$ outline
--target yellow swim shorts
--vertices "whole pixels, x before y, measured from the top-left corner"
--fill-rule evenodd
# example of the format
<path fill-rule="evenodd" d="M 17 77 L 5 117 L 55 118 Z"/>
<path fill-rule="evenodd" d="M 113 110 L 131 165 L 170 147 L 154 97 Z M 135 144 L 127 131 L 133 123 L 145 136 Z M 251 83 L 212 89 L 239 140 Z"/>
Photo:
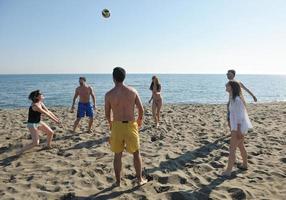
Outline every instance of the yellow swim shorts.
<path fill-rule="evenodd" d="M 114 121 L 113 123 L 112 121 L 111 135 L 110 139 L 111 151 L 115 153 L 119 153 L 124 151 L 125 147 L 127 152 L 132 153 L 133 153 L 140 149 L 138 126 L 137 122 L 133 121 L 127 122 L 129 121 Z"/>

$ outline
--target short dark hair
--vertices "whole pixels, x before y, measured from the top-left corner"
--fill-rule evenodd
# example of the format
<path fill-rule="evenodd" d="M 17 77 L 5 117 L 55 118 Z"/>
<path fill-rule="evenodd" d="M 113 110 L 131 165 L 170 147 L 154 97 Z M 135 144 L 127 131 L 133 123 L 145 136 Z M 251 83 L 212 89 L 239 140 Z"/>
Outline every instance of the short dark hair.
<path fill-rule="evenodd" d="M 38 102 L 37 101 L 36 97 L 37 98 L 40 94 L 41 96 L 41 91 L 40 90 L 36 90 L 34 91 L 33 91 L 30 93 L 28 98 L 34 103 Z"/>
<path fill-rule="evenodd" d="M 79 79 L 84 81 L 85 82 L 86 82 L 86 78 L 84 77 L 79 77 Z"/>
<path fill-rule="evenodd" d="M 231 73 L 235 76 L 236 72 L 234 69 L 230 69 L 230 70 L 227 71 Z"/>
<path fill-rule="evenodd" d="M 123 82 L 125 78 L 126 74 L 126 72 L 123 68 L 119 67 L 115 67 L 113 70 L 113 77 L 115 81 L 119 82 Z"/>

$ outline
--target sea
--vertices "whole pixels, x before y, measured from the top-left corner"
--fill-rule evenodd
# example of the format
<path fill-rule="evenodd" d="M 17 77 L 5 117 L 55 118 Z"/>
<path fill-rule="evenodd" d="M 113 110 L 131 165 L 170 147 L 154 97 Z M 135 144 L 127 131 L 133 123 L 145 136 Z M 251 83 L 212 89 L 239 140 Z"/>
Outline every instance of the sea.
<path fill-rule="evenodd" d="M 96 95 L 97 105 L 101 106 L 104 105 L 104 96 L 107 91 L 114 87 L 113 79 L 111 74 L 35 74 L 31 75 L 0 75 L 0 108 L 18 108 L 27 107 L 32 103 L 28 99 L 28 94 L 34 90 L 40 89 L 45 97 L 45 104 L 48 106 L 58 106 L 71 107 L 73 96 L 76 88 L 79 84 L 77 79 L 81 76 L 85 76 L 89 85 L 93 87 Z M 162 86 L 162 93 L 164 104 L 225 104 L 228 99 L 228 95 L 225 90 L 225 86 L 227 79 L 225 74 L 156 74 L 158 77 Z M 286 75 L 237 75 L 236 79 L 240 81 L 249 89 L 254 93 L 258 100 L 258 103 L 286 101 Z M 127 74 L 125 84 L 132 86 L 137 90 L 144 105 L 146 105 L 151 96 L 150 85 L 153 74 Z M 253 98 L 244 91 L 244 95 L 248 103 L 253 102 Z"/>

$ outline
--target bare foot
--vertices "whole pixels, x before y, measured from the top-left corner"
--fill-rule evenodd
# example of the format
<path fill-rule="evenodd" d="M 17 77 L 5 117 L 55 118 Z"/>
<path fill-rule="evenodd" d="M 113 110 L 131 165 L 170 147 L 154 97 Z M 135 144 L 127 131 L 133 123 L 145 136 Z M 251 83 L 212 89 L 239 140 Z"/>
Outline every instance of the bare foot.
<path fill-rule="evenodd" d="M 16 156 L 20 156 L 23 152 L 22 150 L 17 150 L 16 152 Z"/>
<path fill-rule="evenodd" d="M 142 186 L 148 182 L 148 180 L 142 178 L 139 182 L 138 180 L 138 185 L 141 186 Z"/>
<path fill-rule="evenodd" d="M 51 145 L 49 145 L 45 144 L 47 145 L 43 146 L 42 150 L 48 150 L 53 148 L 53 146 Z"/>
<path fill-rule="evenodd" d="M 224 178 L 230 178 L 231 174 L 231 172 L 225 171 L 220 175 L 220 176 Z"/>
<path fill-rule="evenodd" d="M 116 182 L 112 184 L 112 187 L 120 187 L 120 182 Z"/>
<path fill-rule="evenodd" d="M 248 169 L 247 163 L 246 165 L 241 163 L 238 163 L 237 166 L 237 168 L 243 171 L 249 170 Z"/>

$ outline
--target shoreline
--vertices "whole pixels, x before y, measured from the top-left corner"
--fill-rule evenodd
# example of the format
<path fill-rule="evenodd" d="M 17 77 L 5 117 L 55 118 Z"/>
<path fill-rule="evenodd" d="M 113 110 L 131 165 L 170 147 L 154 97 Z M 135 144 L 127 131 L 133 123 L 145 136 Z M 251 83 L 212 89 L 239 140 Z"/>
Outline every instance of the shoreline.
<path fill-rule="evenodd" d="M 163 106 L 220 106 L 225 105 L 227 104 L 227 100 L 225 103 L 164 103 Z M 286 104 L 286 100 L 284 101 L 280 101 L 262 102 L 246 102 L 248 106 L 249 105 L 262 105 L 281 104 Z M 21 107 L 10 107 L 6 108 L 4 107 L 0 107 L 0 111 L 10 110 L 24 109 L 28 109 L 30 105 L 29 103 L 29 105 Z M 53 108 L 52 109 L 58 108 L 63 109 L 68 109 L 72 107 L 70 106 L 61 105 L 49 106 L 48 104 L 44 104 L 49 108 Z M 151 104 L 145 103 L 145 104 L 143 103 L 144 108 L 149 107 L 153 104 Z M 99 108 L 104 108 L 104 104 L 100 104 L 95 107 Z M 76 104 L 77 106 L 77 103 Z"/>

